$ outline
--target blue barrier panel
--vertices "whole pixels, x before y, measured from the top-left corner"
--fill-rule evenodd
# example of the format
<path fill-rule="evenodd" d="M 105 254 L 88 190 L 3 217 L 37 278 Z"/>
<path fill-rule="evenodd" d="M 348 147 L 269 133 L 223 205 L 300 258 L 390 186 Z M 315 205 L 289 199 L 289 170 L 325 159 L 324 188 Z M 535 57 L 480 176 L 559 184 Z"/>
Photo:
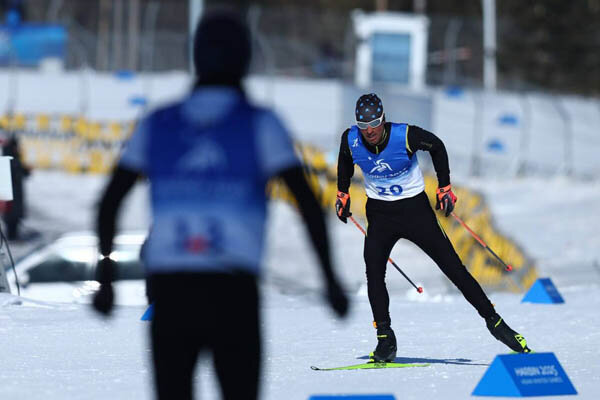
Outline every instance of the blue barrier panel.
<path fill-rule="evenodd" d="M 454 98 L 459 98 L 463 96 L 464 92 L 463 88 L 459 86 L 450 86 L 445 89 L 445 93 L 447 97 Z"/>
<path fill-rule="evenodd" d="M 66 57 L 66 46 L 68 38 L 68 34 L 66 28 L 60 25 L 36 23 L 22 23 L 14 26 L 6 25 L 0 25 L 0 66 L 10 65 L 37 66 L 44 58 L 56 58 L 64 61 Z"/>
<path fill-rule="evenodd" d="M 505 125 L 514 126 L 518 125 L 518 118 L 516 115 L 508 113 L 504 113 L 506 114 L 502 114 L 499 118 L 498 121 L 500 125 Z"/>
<path fill-rule="evenodd" d="M 487 149 L 490 151 L 501 153 L 501 152 L 505 152 L 505 147 L 503 143 L 498 139 L 493 138 L 489 141 L 487 145 Z"/>
<path fill-rule="evenodd" d="M 117 80 L 128 81 L 132 80 L 136 77 L 136 73 L 134 71 L 126 70 L 118 70 L 114 72 L 114 76 Z"/>
<path fill-rule="evenodd" d="M 472 395 L 479 396 L 499 396 L 514 397 L 568 395 L 577 395 L 576 391 L 565 372 L 553 353 L 531 353 L 527 354 L 514 354 L 498 355 L 494 360 L 474 390 Z"/>
<path fill-rule="evenodd" d="M 129 104 L 133 106 L 146 106 L 148 103 L 148 101 L 146 97 L 145 96 L 137 95 L 138 96 L 133 96 L 129 98 Z"/>
<path fill-rule="evenodd" d="M 314 395 L 309 398 L 309 400 L 369 400 L 395 400 L 394 395 L 388 394 L 369 394 L 365 395 Z"/>
<path fill-rule="evenodd" d="M 560 303 L 564 303 L 564 300 L 553 283 L 550 278 L 539 278 L 531 287 L 528 291 L 523 298 L 521 302 L 541 303 L 550 304 Z"/>
<path fill-rule="evenodd" d="M 141 318 L 142 321 L 150 321 L 153 319 L 154 311 L 154 303 L 151 303 Z"/>

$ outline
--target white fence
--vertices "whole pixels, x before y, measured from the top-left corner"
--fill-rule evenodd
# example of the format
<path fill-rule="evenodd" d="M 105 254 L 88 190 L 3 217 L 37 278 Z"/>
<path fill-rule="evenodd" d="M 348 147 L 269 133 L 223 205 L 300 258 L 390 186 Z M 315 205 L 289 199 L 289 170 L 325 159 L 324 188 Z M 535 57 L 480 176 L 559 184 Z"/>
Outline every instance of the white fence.
<path fill-rule="evenodd" d="M 600 179 L 600 100 L 526 93 L 487 92 L 455 89 L 433 88 L 418 93 L 391 87 L 372 88 L 382 96 L 388 120 L 416 124 L 431 130 L 443 139 L 449 152 L 453 174 L 510 177 L 526 174 L 561 175 Z M 88 119 L 122 121 L 138 118 L 148 108 L 182 95 L 190 86 L 190 76 L 183 72 L 130 75 L 99 73 L 89 70 L 79 72 L 0 70 L 0 107 L 6 113 L 33 113 L 82 115 Z M 354 100 L 361 91 L 341 81 L 252 76 L 245 82 L 251 98 L 275 108 L 298 140 L 310 143 L 333 153 L 338 150 L 340 134 L 352 121 Z"/>
<path fill-rule="evenodd" d="M 600 101 L 573 97 L 526 93 L 522 94 L 510 93 L 470 92 L 439 90 L 434 93 L 434 130 L 444 141 L 449 151 L 453 168 L 461 174 L 505 177 L 528 175 L 572 175 L 583 178 L 600 178 Z"/>

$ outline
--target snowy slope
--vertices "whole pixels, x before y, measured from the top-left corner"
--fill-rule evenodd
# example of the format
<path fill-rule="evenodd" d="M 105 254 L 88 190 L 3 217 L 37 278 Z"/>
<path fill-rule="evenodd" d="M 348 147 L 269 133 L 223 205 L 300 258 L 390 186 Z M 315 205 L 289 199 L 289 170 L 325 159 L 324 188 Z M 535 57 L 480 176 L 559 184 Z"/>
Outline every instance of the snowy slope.
<path fill-rule="evenodd" d="M 314 260 L 295 211 L 285 204 L 273 203 L 270 208 L 269 242 L 265 262 L 266 267 L 264 307 L 265 357 L 263 377 L 263 399 L 306 399 L 314 393 L 394 393 L 398 399 L 467 399 L 493 357 L 508 350 L 490 336 L 478 315 L 448 285 L 433 263 L 410 243 L 397 243 L 391 257 L 426 289 L 420 296 L 393 269 L 388 273 L 393 324 L 399 341 L 398 361 L 426 361 L 431 367 L 394 370 L 323 372 L 310 371 L 310 364 L 324 367 L 357 363 L 375 347 L 375 335 L 365 291 L 361 233 L 352 226 L 341 224 L 332 216 L 329 221 L 336 263 L 354 302 L 350 319 L 339 323 L 324 307 L 316 290 L 320 286 Z M 537 260 L 542 275 L 552 277 L 565 299 L 566 305 L 520 305 L 521 295 L 491 294 L 492 301 L 511 326 L 526 335 L 533 350 L 554 352 L 584 400 L 600 397 L 600 313 L 600 272 L 594 265 L 600 258 L 599 214 L 595 208 L 599 182 L 577 182 L 559 178 L 551 180 L 465 180 L 461 182 L 483 192 L 490 204 L 499 228 L 513 237 Z M 31 301 L 15 306 L 13 296 L 0 295 L 1 399 L 107 399 L 151 398 L 147 325 L 139 320 L 144 306 L 120 306 L 112 320 L 104 322 L 91 313 L 86 305 Z M 32 213 L 26 224 L 36 229 L 43 225 L 47 233 L 91 227 L 98 194 L 106 178 L 74 176 L 36 170 L 28 184 Z M 147 225 L 144 186 L 137 187 L 122 215 L 125 227 L 138 228 Z M 213 373 L 205 361 L 197 371 L 199 396 L 216 399 Z"/>
<path fill-rule="evenodd" d="M 357 363 L 375 347 L 375 335 L 365 291 L 361 233 L 351 225 L 340 224 L 334 216 L 329 219 L 335 262 L 354 303 L 348 321 L 336 321 L 318 298 L 319 276 L 298 215 L 288 205 L 275 203 L 270 206 L 271 217 L 265 258 L 264 303 L 265 360 L 263 375 L 263 400 L 306 399 L 314 393 L 394 393 L 398 399 L 467 399 L 495 355 L 508 350 L 491 337 L 479 317 L 453 289 L 431 261 L 417 248 L 403 240 L 395 246 L 391 256 L 426 292 L 419 296 L 393 268 L 388 273 L 393 323 L 399 342 L 398 361 L 426 361 L 431 367 L 394 370 L 331 372 L 310 371 L 310 364 L 324 367 Z M 552 277 L 567 303 L 561 306 L 520 305 L 521 294 L 491 294 L 492 300 L 511 326 L 524 334 L 535 351 L 554 351 L 583 399 L 600 399 L 600 242 L 599 181 L 570 181 L 566 178 L 488 179 L 473 180 L 466 177 L 469 168 L 476 101 L 468 92 L 463 100 L 437 99 L 434 131 L 447 140 L 454 183 L 468 186 L 484 194 L 500 231 L 515 239 L 536 262 L 542 276 Z M 138 320 L 145 308 L 140 305 L 119 306 L 114 319 L 104 322 L 91 313 L 86 305 L 49 302 L 50 293 L 40 293 L 19 305 L 14 296 L 0 294 L 0 399 L 134 399 L 152 397 L 147 324 Z M 92 229 L 97 201 L 106 177 L 70 175 L 58 172 L 35 171 L 26 182 L 29 210 L 25 228 L 41 232 L 46 239 L 67 231 Z M 128 104 L 129 97 L 144 93 L 157 103 L 185 90 L 185 77 L 175 75 L 157 80 L 164 85 L 128 82 L 127 95 L 114 101 L 111 91 L 115 88 L 107 75 L 93 85 L 95 95 L 88 107 L 90 118 L 130 119 L 140 111 Z M 61 85 L 63 97 L 40 96 L 32 73 L 19 73 L 18 110 L 26 112 L 77 112 L 82 105 L 72 94 L 81 90 L 79 85 L 44 76 L 49 92 Z M 588 134 L 598 131 L 599 115 L 589 103 L 577 106 L 574 99 L 563 104 L 574 116 L 575 168 L 597 170 L 597 137 Z M 550 171 L 560 170 L 561 157 L 554 159 L 545 155 L 561 153 L 560 143 L 546 136 L 559 129 L 560 120 L 546 117 L 557 110 L 535 95 L 528 106 L 539 111 L 531 121 L 532 137 L 547 145 L 535 148 Z M 120 216 L 122 229 L 139 229 L 148 227 L 148 206 L 144 185 L 138 185 Z M 494 106 L 520 117 L 522 104 L 513 96 L 486 99 L 483 124 L 490 127 L 499 119 Z M 212 370 L 203 362 L 197 372 L 197 392 L 205 399 L 217 398 Z M 510 149 L 518 145 L 514 126 L 501 131 L 487 130 L 485 140 L 504 134 Z M 313 120 L 282 112 L 292 126 Z M 337 142 L 320 130 L 316 133 L 325 144 Z M 14 244 L 14 254 L 27 252 L 28 244 Z M 0 88 L 8 86 L 7 76 L 0 73 Z M 117 300 L 125 304 L 141 304 L 141 289 L 137 301 Z M 288 105 L 296 107 L 296 97 Z M 234 360 L 243 368 L 244 360 Z M 299 129 L 296 135 L 311 131 Z M 460 198 L 456 210 L 460 216 Z"/>
<path fill-rule="evenodd" d="M 496 354 L 507 351 L 502 345 L 491 338 L 483 323 L 461 298 L 452 295 L 443 297 L 440 302 L 416 302 L 403 295 L 393 295 L 391 310 L 399 343 L 398 361 L 432 363 L 426 368 L 356 371 L 320 372 L 310 370 L 309 365 L 330 366 L 360 363 L 374 346 L 374 331 L 370 324 L 370 313 L 366 296 L 354 294 L 352 316 L 345 322 L 336 321 L 329 312 L 322 308 L 315 295 L 283 295 L 271 287 L 267 289 L 264 304 L 265 358 L 263 376 L 263 400 L 306 399 L 312 394 L 393 393 L 399 399 L 467 399 Z M 42 304 L 6 305 L 10 295 L 0 295 L 0 342 L 3 364 L 0 374 L 0 399 L 125 399 L 150 397 L 149 347 L 147 337 L 147 323 L 139 321 L 144 307 L 120 307 L 113 319 L 107 322 L 98 319 L 83 305 Z M 570 377 L 582 399 L 597 399 L 600 391 L 598 344 L 600 340 L 600 289 L 597 284 L 564 289 L 565 306 L 520 305 L 516 295 L 495 295 L 491 298 L 513 327 L 526 334 L 532 347 L 539 351 L 553 351 Z M 197 371 L 197 394 L 206 399 L 216 398 L 213 373 L 204 360 Z M 242 369 L 244 360 L 236 360 Z"/>

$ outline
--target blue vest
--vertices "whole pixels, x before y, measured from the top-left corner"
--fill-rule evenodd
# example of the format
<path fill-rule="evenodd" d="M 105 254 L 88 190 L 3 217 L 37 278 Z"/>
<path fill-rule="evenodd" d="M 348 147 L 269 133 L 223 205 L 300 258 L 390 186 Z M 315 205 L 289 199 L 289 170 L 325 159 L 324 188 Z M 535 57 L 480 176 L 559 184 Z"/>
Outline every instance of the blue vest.
<path fill-rule="evenodd" d="M 365 146 L 364 139 L 357 126 L 352 126 L 349 131 L 348 138 L 348 143 L 354 163 L 360 167 L 363 173 L 366 193 L 369 198 L 391 201 L 415 196 L 424 190 L 424 180 L 415 155 L 410 158 L 407 151 L 406 142 L 408 131 L 408 125 L 392 123 L 388 143 L 384 150 L 378 154 L 371 153 Z"/>
<path fill-rule="evenodd" d="M 151 198 L 154 222 L 145 251 L 148 272 L 201 271 L 221 271 L 228 266 L 242 267 L 252 273 L 258 273 L 263 244 L 266 203 L 265 187 L 267 177 L 263 176 L 259 166 L 253 117 L 257 110 L 241 99 L 230 116 L 211 126 L 197 127 L 186 121 L 183 116 L 181 103 L 160 110 L 148 117 L 148 174 L 151 184 Z"/>

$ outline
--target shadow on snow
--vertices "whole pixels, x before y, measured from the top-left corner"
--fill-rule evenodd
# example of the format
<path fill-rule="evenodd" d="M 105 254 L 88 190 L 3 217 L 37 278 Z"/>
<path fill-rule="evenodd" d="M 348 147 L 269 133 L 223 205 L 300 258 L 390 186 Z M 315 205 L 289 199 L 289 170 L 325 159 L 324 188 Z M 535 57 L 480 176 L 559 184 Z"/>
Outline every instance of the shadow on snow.
<path fill-rule="evenodd" d="M 394 360 L 395 363 L 419 363 L 442 364 L 467 365 L 474 366 L 488 366 L 491 364 L 485 363 L 480 363 L 474 362 L 470 359 L 459 358 L 453 359 L 437 359 L 433 358 L 411 357 L 396 357 Z M 368 355 L 357 357 L 357 359 L 369 359 Z"/>

